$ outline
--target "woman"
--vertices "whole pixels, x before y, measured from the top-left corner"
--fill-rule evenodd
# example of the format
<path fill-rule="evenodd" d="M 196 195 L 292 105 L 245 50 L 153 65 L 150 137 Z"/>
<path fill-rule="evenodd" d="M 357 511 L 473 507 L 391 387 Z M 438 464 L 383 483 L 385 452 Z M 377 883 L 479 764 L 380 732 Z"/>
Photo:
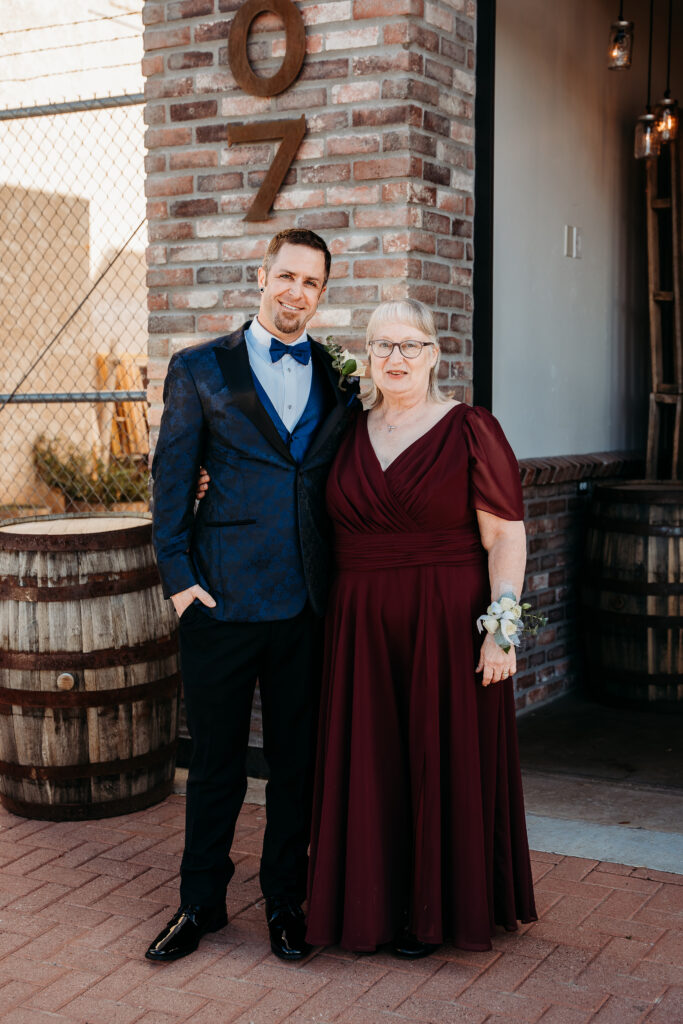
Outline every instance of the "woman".
<path fill-rule="evenodd" d="M 433 317 L 423 304 L 409 300 L 380 304 L 367 328 L 367 348 L 373 387 L 368 406 L 340 446 L 327 486 L 328 509 L 334 525 L 338 572 L 327 617 L 325 661 L 309 881 L 308 942 L 368 952 L 389 941 L 396 955 L 419 958 L 447 939 L 464 949 L 487 950 L 496 924 L 515 930 L 518 922 L 536 919 L 517 750 L 512 676 L 516 670 L 514 646 L 506 653 L 488 632 L 482 646 L 474 624 L 492 600 L 507 592 L 522 593 L 525 559 L 522 497 L 516 460 L 496 420 L 488 412 L 442 397 L 437 384 L 439 349 Z"/>

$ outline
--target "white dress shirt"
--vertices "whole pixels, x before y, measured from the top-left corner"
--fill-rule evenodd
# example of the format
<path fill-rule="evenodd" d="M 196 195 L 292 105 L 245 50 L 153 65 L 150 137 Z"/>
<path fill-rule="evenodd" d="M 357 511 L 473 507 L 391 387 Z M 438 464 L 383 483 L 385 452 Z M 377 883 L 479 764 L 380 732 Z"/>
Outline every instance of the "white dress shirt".
<path fill-rule="evenodd" d="M 312 359 L 305 366 L 289 355 L 285 355 L 276 362 L 271 361 L 270 346 L 272 336 L 255 317 L 245 334 L 250 365 L 253 372 L 266 392 L 276 411 L 290 434 L 301 417 L 308 401 L 312 379 Z M 308 338 L 305 330 L 292 344 L 297 344 Z"/>

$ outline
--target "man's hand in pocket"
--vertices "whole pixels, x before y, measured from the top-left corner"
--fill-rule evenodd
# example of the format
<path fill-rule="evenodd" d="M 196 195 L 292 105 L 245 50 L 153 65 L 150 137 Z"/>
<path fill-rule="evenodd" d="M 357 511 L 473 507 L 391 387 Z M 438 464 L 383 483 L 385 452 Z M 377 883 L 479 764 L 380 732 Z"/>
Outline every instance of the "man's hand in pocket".
<path fill-rule="evenodd" d="M 201 500 L 206 494 L 210 480 L 209 474 L 204 467 L 200 467 L 199 476 L 197 482 L 195 497 L 196 500 Z"/>
<path fill-rule="evenodd" d="M 183 612 L 192 604 L 195 599 L 199 599 L 207 607 L 212 608 L 216 606 L 216 602 L 211 595 L 197 584 L 170 597 L 178 616 L 182 616 Z"/>

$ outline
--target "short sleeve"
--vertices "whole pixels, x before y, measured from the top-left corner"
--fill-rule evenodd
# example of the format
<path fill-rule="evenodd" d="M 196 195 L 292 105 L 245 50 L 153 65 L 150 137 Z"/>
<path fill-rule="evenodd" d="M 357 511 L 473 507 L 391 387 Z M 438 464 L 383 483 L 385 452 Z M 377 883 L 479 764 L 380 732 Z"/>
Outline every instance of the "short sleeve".
<path fill-rule="evenodd" d="M 523 520 L 524 510 L 518 462 L 500 425 L 493 415 L 482 407 L 472 407 L 466 412 L 464 420 L 464 434 L 469 456 L 469 476 L 470 490 L 469 503 L 471 508 L 487 512 L 506 520 L 514 521 Z"/>

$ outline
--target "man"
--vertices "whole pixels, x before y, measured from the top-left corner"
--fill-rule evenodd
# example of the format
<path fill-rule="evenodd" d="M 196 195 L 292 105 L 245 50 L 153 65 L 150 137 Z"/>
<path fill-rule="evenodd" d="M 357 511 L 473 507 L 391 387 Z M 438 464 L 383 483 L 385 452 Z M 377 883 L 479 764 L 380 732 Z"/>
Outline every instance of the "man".
<path fill-rule="evenodd" d="M 309 952 L 301 903 L 305 895 L 319 667 L 320 616 L 324 611 L 331 556 L 323 494 L 329 466 L 357 400 L 357 382 L 342 386 L 327 349 L 307 336 L 305 326 L 315 313 L 329 276 L 330 254 L 324 241 L 310 230 L 289 229 L 272 238 L 257 276 L 262 297 L 257 318 L 229 335 L 178 353 L 170 362 L 164 390 L 164 410 L 154 461 L 154 540 L 163 588 L 179 615 L 180 654 L 188 725 L 194 743 L 187 787 L 185 848 L 181 863 L 180 909 L 147 950 L 146 958 L 159 962 L 173 961 L 195 950 L 202 935 L 226 926 L 225 891 L 235 869 L 229 856 L 236 821 L 247 789 L 245 766 L 253 689 L 258 677 L 262 698 L 264 752 L 269 768 L 260 879 L 273 952 L 285 960 L 298 960 Z M 200 465 L 207 468 L 212 484 L 194 516 L 194 497 Z"/>

